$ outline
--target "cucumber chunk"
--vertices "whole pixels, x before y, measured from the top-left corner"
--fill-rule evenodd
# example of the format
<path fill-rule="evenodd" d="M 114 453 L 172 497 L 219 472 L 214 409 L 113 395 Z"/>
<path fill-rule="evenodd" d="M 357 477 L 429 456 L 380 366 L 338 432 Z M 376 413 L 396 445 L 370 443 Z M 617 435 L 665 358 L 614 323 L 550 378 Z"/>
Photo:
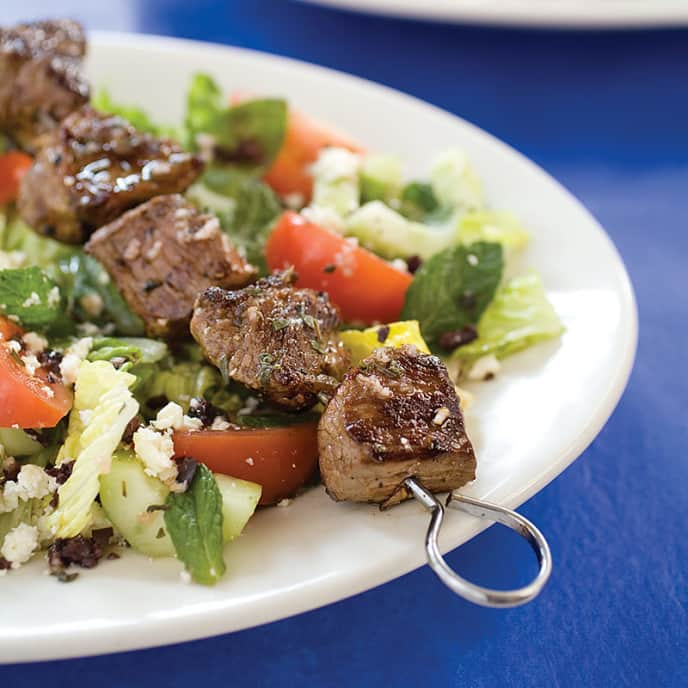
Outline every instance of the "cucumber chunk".
<path fill-rule="evenodd" d="M 223 499 L 223 535 L 225 543 L 229 542 L 239 535 L 254 512 L 261 495 L 262 487 L 255 483 L 215 473 L 215 479 Z"/>
<path fill-rule="evenodd" d="M 100 496 L 103 509 L 117 530 L 129 543 L 134 549 L 150 557 L 175 557 L 175 549 L 164 524 L 164 512 L 160 510 L 148 512 L 148 506 L 165 505 L 169 490 L 161 481 L 146 474 L 143 465 L 135 456 L 128 452 L 117 452 L 113 457 L 110 473 L 100 476 Z"/>
<path fill-rule="evenodd" d="M 100 476 L 100 495 L 102 506 L 107 516 L 120 534 L 139 552 L 151 557 L 175 557 L 174 545 L 165 527 L 164 512 L 160 510 L 148 512 L 148 507 L 165 504 L 170 491 L 161 481 L 146 474 L 142 464 L 131 452 L 119 451 L 113 457 L 110 473 Z M 225 543 L 239 535 L 254 512 L 259 501 L 262 489 L 260 485 L 215 473 L 216 482 L 223 498 L 223 536 Z"/>

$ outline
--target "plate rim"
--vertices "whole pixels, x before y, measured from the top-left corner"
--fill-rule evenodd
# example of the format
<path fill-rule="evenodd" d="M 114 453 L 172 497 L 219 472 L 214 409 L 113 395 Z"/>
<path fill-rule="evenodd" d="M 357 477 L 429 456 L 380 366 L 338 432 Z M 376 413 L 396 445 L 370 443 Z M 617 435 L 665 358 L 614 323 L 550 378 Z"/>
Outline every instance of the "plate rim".
<path fill-rule="evenodd" d="M 278 65 L 285 63 L 366 87 L 370 87 L 451 120 L 457 121 L 473 135 L 517 159 L 545 182 L 554 186 L 578 209 L 607 245 L 615 259 L 614 273 L 622 315 L 628 334 L 624 350 L 607 389 L 577 440 L 561 453 L 557 461 L 502 503 L 511 508 L 516 507 L 538 492 L 559 475 L 581 455 L 608 421 L 626 388 L 634 364 L 638 339 L 638 312 L 633 288 L 625 265 L 614 243 L 588 209 L 556 179 L 533 161 L 508 144 L 463 118 L 402 91 L 370 80 L 304 61 L 260 51 L 214 43 L 147 34 L 94 31 L 89 34 L 91 41 L 111 47 L 124 47 L 137 43 L 170 50 L 182 47 L 193 51 L 226 52 Z M 424 565 L 424 554 L 420 550 L 418 557 L 392 564 L 386 559 L 361 575 L 348 577 L 345 589 L 341 586 L 334 595 L 326 582 L 312 583 L 307 600 L 302 594 L 292 591 L 279 606 L 289 610 L 276 616 L 264 608 L 254 613 L 252 619 L 246 623 L 227 623 L 225 610 L 220 600 L 212 607 L 185 614 L 177 621 L 186 620 L 185 624 L 171 623 L 175 617 L 150 619 L 135 624 L 125 623 L 74 629 L 60 639 L 39 631 L 13 640 L 0 633 L 3 640 L 0 650 L 0 664 L 19 661 L 40 661 L 146 648 L 203 638 L 253 627 L 273 621 L 280 620 L 342 600 L 395 579 Z M 442 547 L 443 552 L 454 549 L 489 527 L 489 523 L 479 522 L 470 528 L 469 534 L 460 544 Z M 27 641 L 36 641 L 27 649 Z"/>
<path fill-rule="evenodd" d="M 412 0 L 398 0 L 394 3 L 376 0 L 297 0 L 301 3 L 349 12 L 382 17 L 445 23 L 521 28 L 576 30 L 629 30 L 647 28 L 674 28 L 688 25 L 688 5 L 674 2 L 657 11 L 657 5 L 649 4 L 643 0 L 625 0 L 624 4 L 631 12 L 622 13 L 615 7 L 616 11 L 607 4 L 594 4 L 584 9 L 577 0 L 571 0 L 556 5 L 540 4 L 535 12 L 528 0 L 512 0 L 498 7 L 472 2 L 448 7 L 416 2 Z"/>

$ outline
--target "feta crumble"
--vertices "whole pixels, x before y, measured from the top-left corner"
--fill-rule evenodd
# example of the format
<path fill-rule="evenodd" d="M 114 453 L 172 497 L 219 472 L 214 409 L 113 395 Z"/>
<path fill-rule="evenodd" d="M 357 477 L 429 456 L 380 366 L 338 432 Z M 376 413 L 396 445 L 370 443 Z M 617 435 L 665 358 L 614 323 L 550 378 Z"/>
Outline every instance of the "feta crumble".
<path fill-rule="evenodd" d="M 78 340 L 68 347 L 59 366 L 61 376 L 65 384 L 73 385 L 76 381 L 81 363 L 88 355 L 93 344 L 93 337 L 85 337 Z"/>
<path fill-rule="evenodd" d="M 59 305 L 61 297 L 59 287 L 55 286 L 48 292 L 47 299 L 48 306 L 53 307 Z"/>
<path fill-rule="evenodd" d="M 38 528 L 24 523 L 20 523 L 5 536 L 0 553 L 5 559 L 11 563 L 13 569 L 18 568 L 22 564 L 28 561 L 38 546 Z"/>
<path fill-rule="evenodd" d="M 361 157 L 344 148 L 330 147 L 323 150 L 315 163 L 311 165 L 309 171 L 313 176 L 326 182 L 332 182 L 340 179 L 357 178 L 361 164 Z"/>
<path fill-rule="evenodd" d="M 27 308 L 38 305 L 41 305 L 41 300 L 39 296 L 36 292 L 31 292 L 30 296 L 22 303 L 22 308 Z"/>
<path fill-rule="evenodd" d="M 215 430 L 222 431 L 227 430 L 232 426 L 224 416 L 219 415 L 214 418 L 212 423 L 210 426 L 210 430 Z"/>
<path fill-rule="evenodd" d="M 57 483 L 54 477 L 50 476 L 40 467 L 32 464 L 26 464 L 21 469 L 16 481 L 10 481 L 6 482 L 3 489 L 0 493 L 0 514 L 12 511 L 18 507 L 20 501 L 28 501 L 32 499 L 42 499 L 57 490 Z"/>
<path fill-rule="evenodd" d="M 191 417 L 185 414 L 181 406 L 174 402 L 168 402 L 158 413 L 155 420 L 150 423 L 157 431 L 174 430 L 202 430 L 203 424 L 200 419 Z"/>
<path fill-rule="evenodd" d="M 47 347 L 48 343 L 45 338 L 35 332 L 28 332 L 23 335 L 22 340 L 29 353 L 36 354 L 42 352 Z"/>
<path fill-rule="evenodd" d="M 165 482 L 173 482 L 177 475 L 177 465 L 171 460 L 174 453 L 174 445 L 170 435 L 157 432 L 152 427 L 141 427 L 134 433 L 133 438 L 135 452 L 144 464 L 146 473 Z"/>

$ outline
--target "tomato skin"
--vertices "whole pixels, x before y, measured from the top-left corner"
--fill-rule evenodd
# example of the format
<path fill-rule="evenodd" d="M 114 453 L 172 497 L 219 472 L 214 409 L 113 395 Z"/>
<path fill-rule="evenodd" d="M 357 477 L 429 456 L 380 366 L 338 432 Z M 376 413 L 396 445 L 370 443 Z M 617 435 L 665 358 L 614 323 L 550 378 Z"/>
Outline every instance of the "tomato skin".
<path fill-rule="evenodd" d="M 399 319 L 404 303 L 406 292 L 413 276 L 397 269 L 377 256 L 336 234 L 308 221 L 297 213 L 287 211 L 281 216 L 267 242 L 266 251 L 267 264 L 271 270 L 282 269 L 293 265 L 298 275 L 297 285 L 327 292 L 332 302 L 339 306 L 345 321 L 371 324 L 377 322 L 393 322 Z"/>
<path fill-rule="evenodd" d="M 0 206 L 11 202 L 17 199 L 21 180 L 24 175 L 32 165 L 32 158 L 24 153 L 13 150 L 0 155 Z"/>
<path fill-rule="evenodd" d="M 53 427 L 70 411 L 73 401 L 72 391 L 59 382 L 49 383 L 46 372 L 39 368 L 34 376 L 29 376 L 8 346 L 8 340 L 13 337 L 23 335 L 23 330 L 7 319 L 0 318 L 0 427 L 40 428 Z"/>
<path fill-rule="evenodd" d="M 176 457 L 189 456 L 207 465 L 210 470 L 260 484 L 263 488 L 259 505 L 269 505 L 291 496 L 313 476 L 318 462 L 317 424 L 310 422 L 284 427 L 258 429 L 185 431 L 175 433 L 173 438 Z"/>

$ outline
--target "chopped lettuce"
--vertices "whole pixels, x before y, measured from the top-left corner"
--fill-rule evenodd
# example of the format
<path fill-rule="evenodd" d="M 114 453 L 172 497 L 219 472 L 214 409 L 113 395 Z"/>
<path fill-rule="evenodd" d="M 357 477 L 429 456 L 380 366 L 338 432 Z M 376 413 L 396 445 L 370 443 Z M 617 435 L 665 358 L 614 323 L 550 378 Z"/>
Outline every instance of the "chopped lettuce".
<path fill-rule="evenodd" d="M 372 201 L 362 206 L 344 220 L 344 234 L 358 238 L 361 244 L 385 258 L 390 259 L 415 255 L 427 259 L 457 242 L 457 231 L 454 224 L 432 226 L 410 220 L 380 201 Z"/>
<path fill-rule="evenodd" d="M 92 513 L 91 507 L 99 491 L 99 475 L 109 472 L 112 456 L 120 441 L 127 425 L 138 412 L 139 405 L 129 389 L 137 379 L 131 374 L 116 370 L 111 363 L 104 361 L 83 361 L 80 367 L 75 388 L 74 406 L 70 414 L 67 436 L 58 456 L 58 464 L 66 461 L 75 460 L 71 475 L 58 491 L 59 499 L 57 510 L 48 517 L 49 528 L 53 529 L 56 537 L 74 537 L 90 526 Z"/>
<path fill-rule="evenodd" d="M 419 321 L 422 335 L 429 344 L 435 345 L 443 333 L 455 331 L 467 325 L 476 324 L 492 299 L 501 279 L 503 268 L 503 253 L 501 245 L 484 242 L 477 242 L 468 246 L 456 245 L 433 256 L 419 268 L 407 292 L 401 319 Z"/>
<path fill-rule="evenodd" d="M 479 209 L 484 207 L 484 194 L 482 182 L 464 152 L 456 148 L 452 148 L 439 155 L 434 161 L 432 165 L 430 176 L 433 193 L 440 205 L 463 210 Z"/>
<path fill-rule="evenodd" d="M 361 202 L 363 203 L 376 200 L 388 202 L 398 199 L 402 189 L 402 167 L 401 162 L 397 157 L 393 156 L 376 154 L 367 156 L 362 161 L 359 177 Z"/>
<path fill-rule="evenodd" d="M 529 241 L 529 234 L 517 218 L 510 213 L 501 211 L 478 210 L 463 214 L 458 221 L 458 237 L 462 244 L 469 244 L 479 241 L 486 241 L 500 244 L 507 250 L 518 250 L 524 247 Z"/>
<path fill-rule="evenodd" d="M 151 134 L 158 137 L 166 137 L 179 140 L 180 132 L 172 126 L 160 125 L 154 122 L 144 110 L 138 107 L 129 105 L 124 105 L 113 100 L 108 90 L 104 88 L 100 88 L 95 94 L 92 99 L 92 104 L 94 108 L 103 112 L 114 114 L 119 116 L 126 120 L 139 131 Z"/>
<path fill-rule="evenodd" d="M 453 358 L 465 362 L 470 362 L 489 354 L 502 358 L 544 340 L 559 336 L 564 329 L 554 309 L 547 299 L 541 279 L 536 273 L 531 272 L 513 279 L 499 288 L 493 300 L 484 312 L 477 325 L 479 337 L 472 342 L 455 350 Z"/>
<path fill-rule="evenodd" d="M 194 75 L 187 97 L 187 108 L 185 124 L 189 146 L 195 149 L 204 149 L 203 135 L 210 144 L 212 157 L 218 164 L 227 163 L 253 172 L 265 169 L 277 156 L 285 137 L 287 121 L 287 106 L 285 100 L 267 98 L 247 101 L 231 107 L 225 105 L 221 89 L 209 75 L 199 73 Z"/>

